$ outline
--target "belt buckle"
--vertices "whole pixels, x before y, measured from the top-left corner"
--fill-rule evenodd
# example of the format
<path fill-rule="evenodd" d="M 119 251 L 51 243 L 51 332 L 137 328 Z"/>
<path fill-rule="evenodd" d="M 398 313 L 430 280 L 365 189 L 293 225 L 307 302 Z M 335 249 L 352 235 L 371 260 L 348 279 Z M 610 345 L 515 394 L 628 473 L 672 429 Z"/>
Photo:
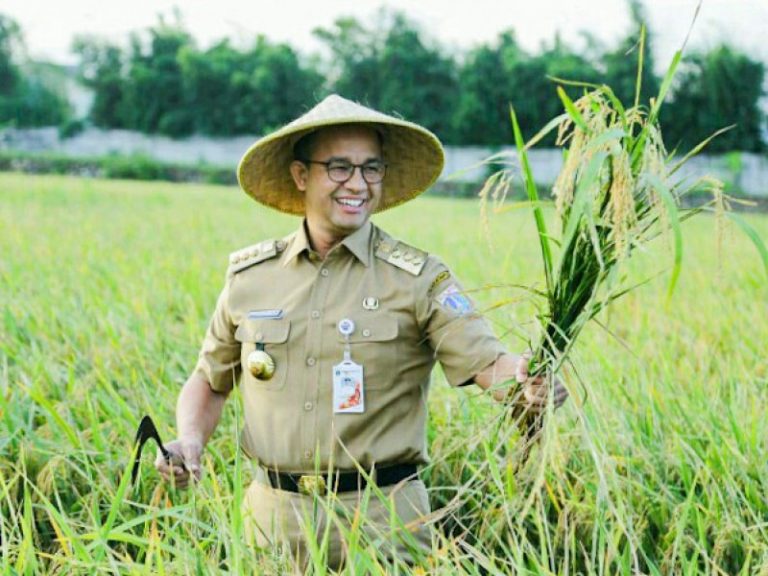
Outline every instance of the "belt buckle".
<path fill-rule="evenodd" d="M 303 475 L 299 477 L 298 483 L 299 492 L 306 495 L 318 494 L 319 495 L 324 495 L 327 488 L 325 478 L 321 475 Z"/>

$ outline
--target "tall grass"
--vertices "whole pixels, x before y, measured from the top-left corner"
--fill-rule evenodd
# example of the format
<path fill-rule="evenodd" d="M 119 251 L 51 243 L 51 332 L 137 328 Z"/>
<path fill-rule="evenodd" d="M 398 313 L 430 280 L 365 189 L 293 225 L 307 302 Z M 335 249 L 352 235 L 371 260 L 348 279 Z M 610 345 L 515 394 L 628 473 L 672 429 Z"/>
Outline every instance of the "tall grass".
<path fill-rule="evenodd" d="M 718 217 L 714 230 L 722 229 L 722 219 L 728 216 L 745 232 L 756 248 L 756 263 L 768 271 L 768 249 L 758 233 L 743 219 L 727 211 L 729 204 L 722 191 L 723 184 L 708 176 L 692 182 L 675 175 L 684 164 L 727 128 L 712 135 L 682 157 L 667 151 L 658 119 L 660 110 L 681 59 L 681 51 L 676 54 L 662 82 L 659 93 L 646 104 L 640 102 L 645 33 L 643 29 L 640 36 L 638 70 L 634 104 L 622 103 L 609 86 L 569 82 L 583 91 L 583 95 L 574 102 L 560 85 L 557 90 L 565 112 L 550 122 L 530 142 L 525 142 L 513 108 L 511 117 L 521 175 L 535 220 L 544 274 L 544 286 L 530 291 L 543 302 L 537 317 L 541 323 L 541 332 L 533 349 L 529 372 L 534 375 L 554 375 L 569 359 L 569 352 L 584 327 L 611 303 L 639 286 L 625 283 L 625 267 L 628 259 L 659 235 L 668 234 L 674 247 L 668 297 L 672 294 L 681 271 L 683 251 L 682 221 L 710 209 Z M 552 190 L 559 224 L 556 233 L 547 227 L 527 151 L 552 130 L 557 130 L 557 145 L 563 148 L 564 164 Z M 489 177 L 481 193 L 482 198 L 504 199 L 513 181 L 506 169 Z M 541 428 L 541 417 L 526 413 L 519 401 L 511 413 L 524 427 L 530 441 Z M 708 204 L 682 211 L 682 204 L 688 194 L 709 191 L 713 199 Z"/>
<path fill-rule="evenodd" d="M 238 458 L 237 432 L 242 418 L 237 397 L 231 400 L 204 458 L 205 478 L 194 491 L 179 491 L 160 483 L 147 456 L 137 488 L 126 485 L 134 429 L 143 413 L 152 415 L 164 438 L 172 439 L 174 400 L 193 363 L 232 249 L 291 231 L 299 221 L 259 208 L 233 188 L 1 175 L 0 180 L 0 563 L 5 574 L 133 574 L 280 573 L 290 568 L 284 550 L 251 547 L 244 537 L 238 503 L 250 477 L 247 461 Z M 345 573 L 528 574 L 574 573 L 757 574 L 768 570 L 768 425 L 763 414 L 768 392 L 764 273 L 756 262 L 754 248 L 743 236 L 726 231 L 722 260 L 708 217 L 682 225 L 686 249 L 677 289 L 666 307 L 658 304 L 666 294 L 668 276 L 643 286 L 598 316 L 611 334 L 594 324 L 586 327 L 572 353 L 583 386 L 569 380 L 573 398 L 553 419 L 525 467 L 513 469 L 519 449 L 515 429 L 499 425 L 506 411 L 478 391 L 449 389 L 437 373 L 430 401 L 429 443 L 434 463 L 423 472 L 435 510 L 433 552 L 415 569 L 384 559 L 386 534 L 345 533 L 352 559 Z M 507 213 L 488 222 L 495 245 L 483 243 L 476 203 L 424 198 L 376 218 L 388 231 L 447 259 L 512 350 L 519 350 L 537 334 L 535 303 L 513 286 L 542 282 L 534 224 L 522 213 Z M 668 239 L 658 237 L 629 264 L 627 280 L 642 279 L 668 261 Z M 307 570 L 326 574 L 322 532 Z M 768 219 L 754 214 L 746 218 L 763 238 L 768 236 Z M 543 207 L 543 217 L 551 227 L 555 215 Z"/>

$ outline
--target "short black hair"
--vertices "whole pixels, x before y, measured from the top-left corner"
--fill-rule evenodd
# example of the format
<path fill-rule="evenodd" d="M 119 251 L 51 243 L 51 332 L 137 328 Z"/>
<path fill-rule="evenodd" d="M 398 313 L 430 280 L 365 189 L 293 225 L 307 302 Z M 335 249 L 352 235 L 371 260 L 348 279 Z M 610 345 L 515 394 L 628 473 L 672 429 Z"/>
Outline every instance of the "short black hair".
<path fill-rule="evenodd" d="M 317 129 L 304 135 L 293 145 L 293 160 L 306 161 L 310 159 L 313 151 L 315 138 L 317 134 Z"/>

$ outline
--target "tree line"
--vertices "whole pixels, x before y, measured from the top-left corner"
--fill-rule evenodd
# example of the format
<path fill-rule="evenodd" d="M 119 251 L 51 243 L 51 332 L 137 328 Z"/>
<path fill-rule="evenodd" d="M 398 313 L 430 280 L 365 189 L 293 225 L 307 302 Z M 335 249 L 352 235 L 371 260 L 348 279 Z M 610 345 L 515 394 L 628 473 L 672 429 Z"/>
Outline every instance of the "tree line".
<path fill-rule="evenodd" d="M 498 146 L 511 144 L 510 103 L 530 137 L 562 109 L 555 89 L 560 83 L 574 99 L 585 89 L 564 80 L 610 85 L 626 105 L 635 99 L 640 30 L 645 19 L 641 2 L 634 0 L 629 3 L 632 27 L 616 45 L 607 46 L 585 32 L 583 48 L 577 50 L 556 36 L 534 53 L 521 48 L 512 29 L 464 53 L 451 53 L 402 12 L 380 10 L 370 25 L 350 17 L 339 18 L 328 28 L 317 28 L 313 34 L 324 44 L 328 56 L 302 55 L 294 47 L 258 36 L 247 49 L 223 40 L 203 50 L 177 18 L 173 23 L 162 19 L 147 31 L 133 34 L 127 49 L 95 37 L 77 37 L 73 43 L 81 81 L 94 92 L 88 121 L 99 128 L 122 128 L 179 137 L 195 133 L 216 136 L 265 133 L 283 124 L 332 91 L 425 125 L 449 144 Z M 723 126 L 735 124 L 733 129 L 716 139 L 708 149 L 762 151 L 766 114 L 760 109 L 766 65 L 730 45 L 723 44 L 705 51 L 687 53 L 661 117 L 668 146 L 690 148 Z M 27 125 L 64 122 L 69 114 L 66 103 L 54 104 L 58 95 L 22 75 L 14 61 L 14 47 L 20 44 L 21 32 L 10 19 L 0 16 L 0 123 Z M 661 80 L 654 70 L 652 30 L 646 32 L 641 96 L 644 102 L 658 93 Z"/>

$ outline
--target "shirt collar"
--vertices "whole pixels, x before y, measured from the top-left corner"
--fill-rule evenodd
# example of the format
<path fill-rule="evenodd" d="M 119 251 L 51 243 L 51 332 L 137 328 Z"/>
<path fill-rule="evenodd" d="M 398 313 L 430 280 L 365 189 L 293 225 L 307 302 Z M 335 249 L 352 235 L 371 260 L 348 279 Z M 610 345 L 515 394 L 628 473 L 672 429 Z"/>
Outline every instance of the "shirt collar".
<path fill-rule="evenodd" d="M 373 224 L 368 220 L 363 226 L 344 238 L 341 243 L 350 252 L 362 263 L 367 267 L 370 262 L 370 250 Z M 306 221 L 304 220 L 294 236 L 290 246 L 286 252 L 283 263 L 286 265 L 303 252 L 306 251 L 311 251 L 311 246 L 308 236 L 306 226 Z"/>
<path fill-rule="evenodd" d="M 300 228 L 293 234 L 293 238 L 284 256 L 283 265 L 287 265 L 300 254 L 305 251 L 311 251 L 311 246 L 306 231 L 306 224 L 303 220 Z"/>
<path fill-rule="evenodd" d="M 371 232 L 373 226 L 369 219 L 362 227 L 346 237 L 341 243 L 344 246 L 367 267 L 370 261 L 370 248 L 372 235 Z"/>

